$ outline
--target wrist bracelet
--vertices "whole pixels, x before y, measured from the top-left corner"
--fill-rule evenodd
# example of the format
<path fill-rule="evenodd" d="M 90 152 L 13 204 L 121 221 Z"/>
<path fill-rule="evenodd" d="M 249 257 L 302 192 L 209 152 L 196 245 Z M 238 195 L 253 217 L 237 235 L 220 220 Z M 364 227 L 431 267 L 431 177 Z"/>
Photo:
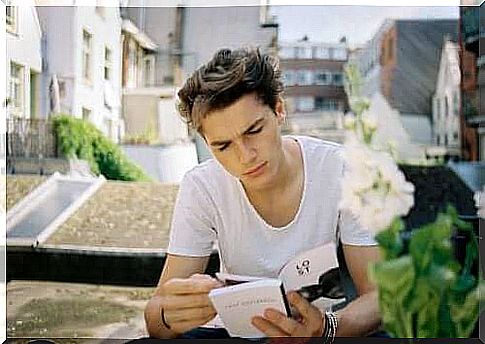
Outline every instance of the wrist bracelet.
<path fill-rule="evenodd" d="M 324 340 L 324 344 L 332 344 L 335 338 L 337 329 L 338 322 L 336 313 L 334 312 L 326 311 L 324 315 L 325 319 L 325 327 L 323 335 Z"/>
<path fill-rule="evenodd" d="M 163 325 L 168 329 L 170 330 L 171 328 L 171 326 L 167 323 L 164 315 L 164 310 L 162 306 L 160 312 L 160 317 Z"/>

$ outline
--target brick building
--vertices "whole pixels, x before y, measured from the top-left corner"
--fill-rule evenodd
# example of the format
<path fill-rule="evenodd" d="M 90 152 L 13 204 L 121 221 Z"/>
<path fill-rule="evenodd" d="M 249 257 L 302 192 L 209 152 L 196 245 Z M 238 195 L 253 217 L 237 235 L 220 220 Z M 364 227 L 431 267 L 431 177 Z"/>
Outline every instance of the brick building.
<path fill-rule="evenodd" d="M 348 110 L 348 104 L 343 85 L 344 77 L 343 67 L 347 60 L 348 53 L 347 46 L 344 40 L 340 43 L 334 44 L 311 42 L 306 38 L 296 42 L 285 42 L 280 44 L 279 55 L 285 86 L 285 97 L 287 105 L 289 124 L 289 132 L 300 133 L 340 142 L 343 140 L 342 122 L 343 113 Z"/>
<path fill-rule="evenodd" d="M 478 161 L 476 160 L 485 161 L 485 68 L 484 70 L 485 60 L 484 54 L 485 48 L 485 18 L 484 5 L 479 6 L 466 6 L 460 7 L 460 33 L 459 37 L 460 51 L 460 59 L 462 75 L 461 92 L 462 99 L 461 106 L 461 132 L 462 138 L 461 143 L 462 151 L 462 155 L 465 160 Z"/>

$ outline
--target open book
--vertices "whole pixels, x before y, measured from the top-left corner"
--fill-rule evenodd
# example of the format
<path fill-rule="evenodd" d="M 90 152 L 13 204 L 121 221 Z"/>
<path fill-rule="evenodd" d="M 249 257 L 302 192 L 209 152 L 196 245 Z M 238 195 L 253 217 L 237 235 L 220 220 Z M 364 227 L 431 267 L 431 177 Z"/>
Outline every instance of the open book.
<path fill-rule="evenodd" d="M 265 309 L 270 308 L 276 309 L 288 316 L 292 316 L 290 307 L 286 297 L 286 292 L 295 290 L 322 311 L 331 308 L 333 304 L 342 302 L 345 296 L 341 287 L 335 243 L 331 242 L 299 254 L 283 266 L 276 279 L 219 273 L 215 276 L 225 284 L 225 287 L 215 289 L 210 292 L 209 296 L 223 325 L 231 336 L 250 338 L 265 336 L 251 324 L 251 317 L 258 315 L 262 315 Z"/>

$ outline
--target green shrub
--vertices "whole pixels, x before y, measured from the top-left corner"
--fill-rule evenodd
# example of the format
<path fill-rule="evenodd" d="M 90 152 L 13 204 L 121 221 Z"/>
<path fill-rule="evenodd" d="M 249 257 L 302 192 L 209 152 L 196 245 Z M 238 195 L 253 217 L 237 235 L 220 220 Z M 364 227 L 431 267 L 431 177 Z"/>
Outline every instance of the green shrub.
<path fill-rule="evenodd" d="M 107 178 L 112 180 L 135 181 L 150 181 L 151 179 L 145 174 L 141 168 L 130 161 L 128 159 L 117 145 L 110 140 L 99 130 L 89 122 L 67 115 L 58 115 L 52 118 L 57 137 L 57 141 L 58 147 L 62 154 L 69 158 L 76 158 L 86 160 L 95 174 L 101 174 Z"/>

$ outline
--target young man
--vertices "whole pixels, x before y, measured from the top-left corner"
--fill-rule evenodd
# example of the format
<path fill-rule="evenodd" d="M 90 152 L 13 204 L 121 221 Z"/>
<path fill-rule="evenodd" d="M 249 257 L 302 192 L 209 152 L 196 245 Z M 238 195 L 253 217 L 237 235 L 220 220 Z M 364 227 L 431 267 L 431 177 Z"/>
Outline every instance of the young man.
<path fill-rule="evenodd" d="M 179 112 L 204 138 L 215 159 L 204 162 L 187 173 L 182 182 L 174 211 L 168 253 L 158 286 L 145 311 L 147 328 L 151 337 L 168 338 L 180 336 L 199 327 L 215 317 L 216 313 L 208 297 L 209 290 L 222 286 L 219 281 L 204 274 L 215 239 L 217 240 L 223 271 L 235 274 L 274 277 L 282 266 L 295 255 L 323 243 L 336 240 L 338 226 L 347 265 L 357 290 L 359 297 L 336 314 L 325 315 L 295 292 L 289 292 L 288 299 L 301 315 L 300 319 L 293 319 L 273 310 L 267 310 L 264 315 L 253 319 L 253 325 L 269 337 L 278 336 L 314 337 L 321 336 L 329 325 L 329 315 L 338 319 L 337 336 L 364 336 L 376 330 L 380 323 L 376 291 L 367 276 L 368 264 L 378 260 L 379 254 L 371 235 L 361 228 L 349 214 L 339 213 L 340 185 L 344 166 L 339 145 L 307 137 L 282 137 L 279 130 L 286 116 L 282 95 L 283 88 L 278 62 L 275 58 L 250 49 L 230 50 L 224 49 L 216 53 L 212 60 L 195 71 L 178 94 L 180 99 Z M 221 332 L 208 332 L 215 336 Z"/>

